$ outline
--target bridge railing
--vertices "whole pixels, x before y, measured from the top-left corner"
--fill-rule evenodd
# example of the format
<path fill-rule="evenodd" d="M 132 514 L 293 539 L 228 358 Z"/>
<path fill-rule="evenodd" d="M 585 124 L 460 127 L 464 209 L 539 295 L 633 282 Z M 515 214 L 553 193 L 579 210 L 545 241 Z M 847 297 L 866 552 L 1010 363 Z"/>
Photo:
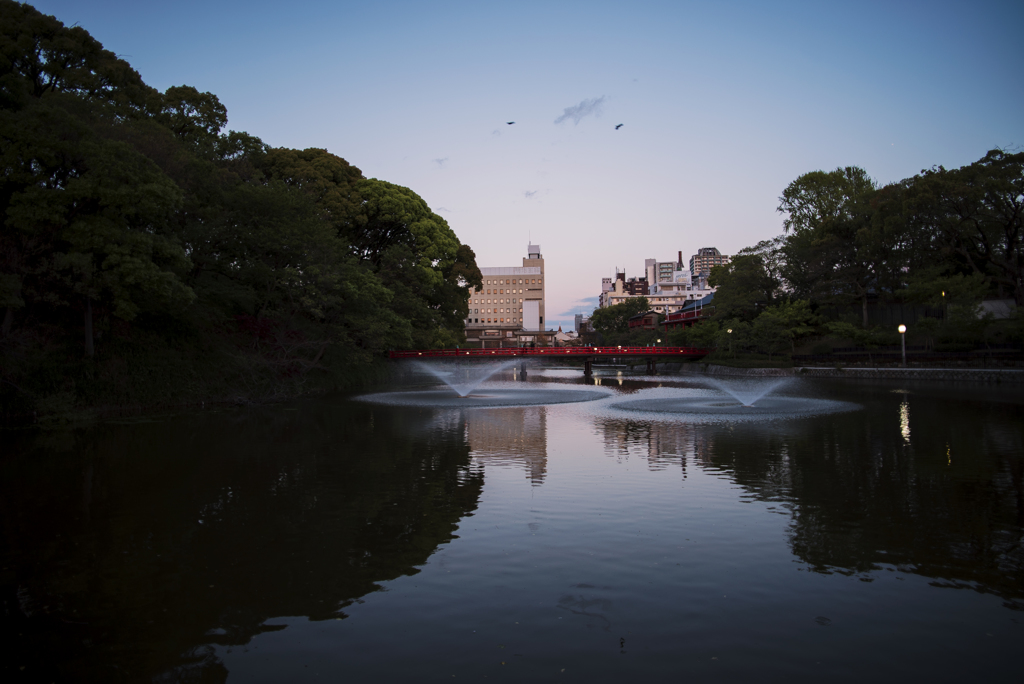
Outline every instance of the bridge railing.
<path fill-rule="evenodd" d="M 601 357 L 624 356 L 659 357 L 672 356 L 702 357 L 708 354 L 710 350 L 687 347 L 654 347 L 615 346 L 611 347 L 539 347 L 535 348 L 519 347 L 487 349 L 400 350 L 388 352 L 391 359 L 414 358 L 428 358 L 449 357 L 453 358 L 506 357 Z"/>

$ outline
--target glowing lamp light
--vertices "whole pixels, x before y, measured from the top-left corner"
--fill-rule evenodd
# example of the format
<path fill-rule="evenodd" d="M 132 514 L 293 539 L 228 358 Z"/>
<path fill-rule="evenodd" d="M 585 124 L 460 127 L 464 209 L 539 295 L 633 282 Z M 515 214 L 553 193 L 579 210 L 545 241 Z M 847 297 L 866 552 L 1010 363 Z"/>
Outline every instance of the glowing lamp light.
<path fill-rule="evenodd" d="M 905 337 L 905 333 L 907 329 L 903 323 L 898 326 L 898 331 L 901 335 L 901 349 L 902 365 L 905 369 L 906 365 L 906 352 Z"/>

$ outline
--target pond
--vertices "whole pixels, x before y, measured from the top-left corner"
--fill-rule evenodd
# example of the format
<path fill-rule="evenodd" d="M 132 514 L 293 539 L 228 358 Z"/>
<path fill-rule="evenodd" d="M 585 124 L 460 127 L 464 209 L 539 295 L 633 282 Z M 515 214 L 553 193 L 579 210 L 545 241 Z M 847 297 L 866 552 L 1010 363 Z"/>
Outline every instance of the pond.
<path fill-rule="evenodd" d="M 535 369 L 524 380 L 507 368 L 462 401 L 450 401 L 420 378 L 375 397 L 334 396 L 254 408 L 232 408 L 108 423 L 68 432 L 7 433 L 0 468 L 0 586 L 4 603 L 4 681 L 526 681 L 924 680 L 973 681 L 1018 676 L 1024 621 L 1024 394 L 1019 386 L 801 379 L 771 390 L 761 411 L 745 412 L 722 390 L 689 375 L 642 377 L 606 370 L 588 383 L 579 370 Z"/>

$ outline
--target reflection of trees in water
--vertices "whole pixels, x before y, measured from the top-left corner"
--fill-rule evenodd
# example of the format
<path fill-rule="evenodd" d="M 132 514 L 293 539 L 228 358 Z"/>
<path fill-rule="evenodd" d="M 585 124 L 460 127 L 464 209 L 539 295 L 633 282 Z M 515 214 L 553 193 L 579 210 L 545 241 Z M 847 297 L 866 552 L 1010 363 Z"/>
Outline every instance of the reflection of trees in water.
<path fill-rule="evenodd" d="M 773 424 L 691 425 L 666 421 L 609 421 L 602 424 L 606 453 L 617 458 L 644 457 L 653 470 L 675 462 L 685 470 L 687 461 L 703 469 L 724 472 L 761 501 L 788 501 L 792 517 L 791 544 L 794 554 L 819 572 L 867 573 L 885 566 L 934 578 L 938 584 L 969 587 L 998 594 L 1017 607 L 1024 607 L 1024 436 L 1024 408 L 1015 403 L 991 403 L 978 400 L 958 401 L 955 396 L 938 397 L 887 393 L 874 397 L 864 411 Z"/>
<path fill-rule="evenodd" d="M 1012 599 L 1024 599 L 1024 552 L 1019 544 L 1024 526 L 1024 431 L 1021 406 L 939 400 L 921 395 L 876 397 L 866 411 L 796 422 L 774 430 L 766 426 L 748 433 L 716 431 L 711 448 L 712 460 L 733 472 L 737 482 L 760 495 L 772 480 L 794 502 L 791 542 L 794 553 L 818 572 L 866 573 L 885 565 L 930 577 L 950 586 L 968 586 Z M 751 442 L 767 445 L 752 450 Z"/>
<path fill-rule="evenodd" d="M 64 439 L 64 453 L 49 447 L 23 448 L 21 457 L 2 463 L 0 511 L 4 527 L 4 574 L 0 576 L 8 626 L 25 635 L 17 644 L 28 663 L 47 662 L 55 679 L 139 680 L 162 674 L 170 680 L 222 680 L 227 674 L 213 656 L 209 644 L 244 644 L 256 634 L 275 628 L 264 623 L 274 616 L 344 617 L 343 608 L 388 580 L 416 572 L 438 545 L 449 541 L 460 518 L 476 508 L 483 475 L 471 471 L 464 429 L 431 429 L 416 414 L 357 404 L 309 404 L 297 412 L 275 409 L 194 417 L 158 423 L 102 427 Z"/>

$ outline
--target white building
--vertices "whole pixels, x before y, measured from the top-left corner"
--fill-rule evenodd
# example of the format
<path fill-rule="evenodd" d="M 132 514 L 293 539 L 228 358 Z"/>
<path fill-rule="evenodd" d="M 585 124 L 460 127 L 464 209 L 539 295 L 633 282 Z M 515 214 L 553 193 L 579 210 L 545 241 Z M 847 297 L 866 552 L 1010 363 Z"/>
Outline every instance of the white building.
<path fill-rule="evenodd" d="M 681 250 L 675 262 L 660 262 L 654 259 L 645 259 L 645 270 L 649 287 L 648 301 L 651 309 L 662 314 L 668 314 L 679 310 L 688 302 L 701 299 L 715 290 L 706 284 L 706 278 L 694 279 L 692 271 L 683 263 Z M 611 289 L 606 289 L 606 282 L 612 279 L 604 278 L 602 282 L 602 293 L 598 301 L 602 308 L 620 303 L 636 296 L 628 292 L 622 279 L 611 281 Z"/>
<path fill-rule="evenodd" d="M 532 341 L 531 333 L 543 332 L 545 308 L 544 262 L 539 245 L 528 245 L 528 255 L 522 261 L 522 267 L 484 267 L 480 269 L 483 277 L 483 284 L 481 288 L 470 290 L 469 313 L 466 320 L 466 335 L 468 343 L 485 343 L 492 340 L 499 344 L 506 341 Z"/>

